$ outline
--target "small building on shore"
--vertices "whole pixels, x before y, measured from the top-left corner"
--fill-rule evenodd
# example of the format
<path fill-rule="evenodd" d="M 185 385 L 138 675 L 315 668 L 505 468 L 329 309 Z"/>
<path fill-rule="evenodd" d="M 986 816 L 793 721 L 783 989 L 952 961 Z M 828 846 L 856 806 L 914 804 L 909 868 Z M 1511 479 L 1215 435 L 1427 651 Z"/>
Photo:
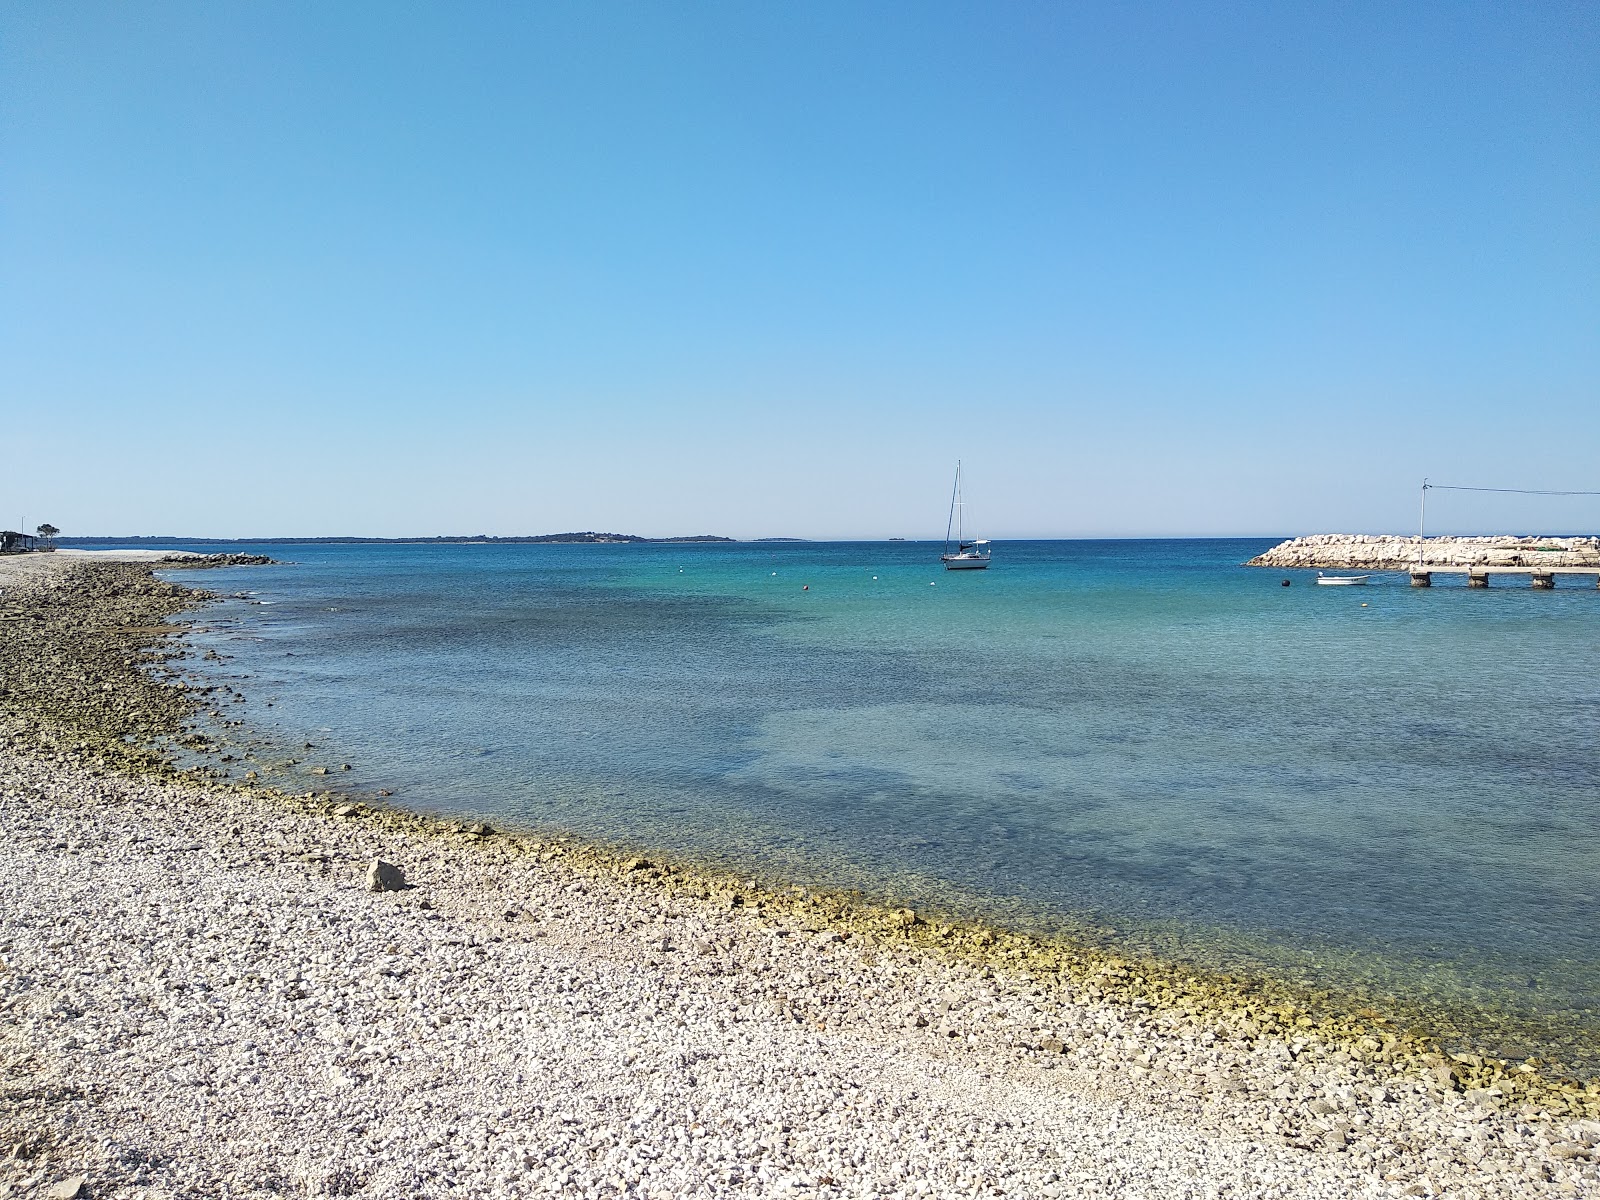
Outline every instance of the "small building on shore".
<path fill-rule="evenodd" d="M 0 554 L 8 554 L 28 552 L 37 549 L 37 539 L 33 536 L 14 531 L 0 530 Z"/>

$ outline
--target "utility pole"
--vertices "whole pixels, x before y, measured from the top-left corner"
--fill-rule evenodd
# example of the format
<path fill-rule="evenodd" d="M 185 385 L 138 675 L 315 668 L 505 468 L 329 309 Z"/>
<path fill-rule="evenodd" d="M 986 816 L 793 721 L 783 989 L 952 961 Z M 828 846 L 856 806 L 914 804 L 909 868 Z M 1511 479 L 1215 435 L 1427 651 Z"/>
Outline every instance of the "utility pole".
<path fill-rule="evenodd" d="M 1418 565 L 1419 569 L 1423 564 L 1423 559 L 1425 539 L 1425 517 L 1426 495 L 1429 485 L 1425 476 L 1421 488 L 1421 499 L 1419 519 L 1419 534 Z"/>

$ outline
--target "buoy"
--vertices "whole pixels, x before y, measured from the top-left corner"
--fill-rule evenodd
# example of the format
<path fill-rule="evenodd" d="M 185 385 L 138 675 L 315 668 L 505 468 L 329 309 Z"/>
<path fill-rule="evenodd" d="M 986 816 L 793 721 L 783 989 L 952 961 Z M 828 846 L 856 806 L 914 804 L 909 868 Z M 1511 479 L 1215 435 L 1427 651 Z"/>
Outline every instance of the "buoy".
<path fill-rule="evenodd" d="M 878 576 L 873 576 L 872 578 L 875 582 L 878 578 Z"/>
<path fill-rule="evenodd" d="M 1291 581 L 1288 579 L 1283 579 L 1280 586 L 1285 587 L 1291 586 Z"/>
<path fill-rule="evenodd" d="M 778 573 L 774 571 L 770 573 L 772 574 L 771 575 L 775 577 Z"/>
<path fill-rule="evenodd" d="M 1363 607 L 1368 607 L 1368 605 L 1366 602 L 1362 602 L 1360 606 Z"/>
<path fill-rule="evenodd" d="M 809 585 L 803 585 L 802 591 L 803 590 L 809 590 Z"/>

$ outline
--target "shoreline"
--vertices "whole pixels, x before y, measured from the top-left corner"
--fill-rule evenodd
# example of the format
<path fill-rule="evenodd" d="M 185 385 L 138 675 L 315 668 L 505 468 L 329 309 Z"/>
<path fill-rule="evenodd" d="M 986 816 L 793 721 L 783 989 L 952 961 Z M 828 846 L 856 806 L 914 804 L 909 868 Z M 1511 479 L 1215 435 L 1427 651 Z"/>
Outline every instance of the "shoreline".
<path fill-rule="evenodd" d="M 1095 1141 L 1111 1146 L 1197 1121 L 1204 1145 L 1190 1175 L 1145 1190 L 1174 1196 L 1227 1160 L 1216 1180 L 1255 1194 L 1423 1194 L 1493 1176 L 1488 1194 L 1569 1195 L 1597 1185 L 1588 1144 L 1600 1142 L 1600 1086 L 1587 1089 L 1509 1064 L 1445 1057 L 1426 1039 L 1315 1013 L 1266 981 L 1203 977 L 1194 970 L 800 890 L 766 890 L 727 875 L 537 835 L 512 836 L 344 799 L 183 776 L 154 742 L 208 748 L 182 728 L 202 707 L 165 664 L 179 657 L 175 619 L 209 595 L 152 579 L 148 562 L 102 563 L 40 582 L 56 594 L 44 617 L 31 617 L 6 582 L 0 617 L 78 656 L 62 671 L 25 678 L 8 657 L 2 771 L 7 831 L 21 817 L 40 837 L 6 849 L 8 874 L 50 894 L 50 864 L 68 881 L 88 869 L 147 870 L 153 857 L 128 842 L 138 827 L 185 845 L 166 904 L 184 908 L 212 887 L 185 872 L 183 855 L 200 854 L 238 892 L 275 879 L 419 933 L 446 921 L 530 953 L 561 944 L 568 970 L 613 964 L 632 985 L 651 980 L 698 1001 L 720 988 L 754 988 L 762 999 L 745 1018 L 700 1030 L 726 1053 L 733 1032 L 774 1037 L 804 1070 L 832 1060 L 837 1036 L 887 1070 L 911 1069 L 925 1090 L 939 1069 L 986 1073 L 1040 1102 L 1039 1114 L 1062 1104 L 1093 1126 L 1098 1105 L 1113 1105 L 1132 1132 L 1096 1125 Z M 855 1165 L 828 1162 L 798 1195 L 894 1194 L 911 1176 L 884 1176 L 894 1187 L 869 1192 Z M 392 856 L 418 888 L 379 896 L 361 891 L 360 870 L 375 855 Z M 0 975 L 7 1002 L 26 1011 L 51 954 L 27 945 L 34 984 L 16 992 L 18 967 Z M 73 1061 L 47 1021 L 24 1022 L 41 1065 Z M 1247 1173 L 1251 1158 L 1269 1158 L 1287 1182 L 1275 1192 Z M 707 1194 L 757 1194 L 772 1181 L 742 1174 Z M 1043 1173 L 1011 1182 L 1025 1194 L 1049 1194 Z M 924 1091 L 908 1086 L 890 1107 L 915 1108 Z M 0 958 L 15 965 L 19 942 L 8 927 Z M 382 953 L 406 968 L 397 979 L 425 969 L 404 954 Z M 85 1161 L 109 1186 L 119 1167 Z M 84 855 L 83 829 L 111 862 Z M 195 1155 L 176 1126 L 163 1135 Z M 1087 1194 L 1088 1174 L 1061 1194 Z M 260 847 L 276 847 L 263 879 Z M 1135 1157 L 1159 1156 L 1159 1138 Z M 611 1062 L 601 1079 L 628 1072 Z M 596 1021 L 615 1014 L 602 999 Z M 1001 1170 L 999 1150 L 983 1178 Z"/>
<path fill-rule="evenodd" d="M 1157 930 L 1118 920 L 1120 932 L 1110 934 L 1070 918 L 1049 919 L 1017 909 L 1006 913 L 951 892 L 933 900 L 930 889 L 911 887 L 923 895 L 910 939 L 938 952 L 998 965 L 1022 961 L 1043 972 L 1101 976 L 1099 990 L 1118 1001 L 1254 1023 L 1288 1036 L 1298 1036 L 1309 1019 L 1321 1035 L 1355 1050 L 1364 1040 L 1379 1043 L 1366 1053 L 1405 1057 L 1464 1056 L 1463 1087 L 1520 1084 L 1524 1096 L 1535 1090 L 1600 1117 L 1600 1082 L 1587 1087 L 1595 1064 L 1580 1051 L 1590 1031 L 1573 1022 L 1537 1016 L 1486 1000 L 1423 998 L 1390 971 L 1354 970 L 1339 984 L 1298 979 L 1295 965 L 1282 946 L 1248 949 L 1248 939 L 1239 939 L 1234 957 L 1199 960 Z M 294 806 L 312 800 L 337 807 L 349 803 L 450 828 L 477 817 L 410 807 L 380 791 L 340 788 L 334 767 L 312 767 L 313 777 L 283 775 L 263 745 L 226 712 L 229 702 L 244 698 L 237 678 L 204 676 L 205 686 L 183 683 L 184 673 L 171 672 L 168 680 L 193 699 L 191 731 L 170 737 L 159 768 L 164 774 L 174 747 L 189 761 L 177 773 L 220 786 L 254 787 L 267 795 L 285 795 Z M 886 882 L 880 886 L 818 883 L 825 873 L 800 871 L 795 877 L 765 861 L 726 862 L 664 850 L 658 845 L 572 833 L 558 827 L 526 826 L 521 834 L 618 863 L 640 856 L 671 863 L 679 876 L 712 895 L 743 891 L 777 897 L 781 906 L 795 883 L 832 898 L 855 919 L 904 911 L 905 893 Z M 194 566 L 256 564 L 265 560 L 210 557 Z M 173 627 L 173 636 L 208 623 L 196 608 L 192 619 Z M 249 598 L 243 591 L 231 597 L 210 596 L 203 603 Z M 1582 1073 L 1572 1073 L 1573 1054 Z"/>

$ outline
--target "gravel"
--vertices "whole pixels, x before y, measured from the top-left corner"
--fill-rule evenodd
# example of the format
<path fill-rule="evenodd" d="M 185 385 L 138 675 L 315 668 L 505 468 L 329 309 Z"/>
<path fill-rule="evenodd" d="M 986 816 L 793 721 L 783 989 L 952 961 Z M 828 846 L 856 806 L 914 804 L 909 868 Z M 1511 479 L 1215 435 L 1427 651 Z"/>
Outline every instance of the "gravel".
<path fill-rule="evenodd" d="M 267 794 L 127 777 L 0 750 L 0 1197 L 75 1193 L 90 1196 L 1122 1196 L 1126 1197 L 1593 1196 L 1600 1126 L 1458 1091 L 1423 1068 L 1360 1061 L 1314 1040 L 1259 1037 L 1174 1014 L 1091 1000 L 1071 980 L 995 970 L 804 917 L 808 909 L 690 896 L 641 858 L 614 866 L 491 832 L 387 822 L 366 808 L 302 812 Z M 368 890 L 374 858 L 404 871 L 399 891 Z"/>

